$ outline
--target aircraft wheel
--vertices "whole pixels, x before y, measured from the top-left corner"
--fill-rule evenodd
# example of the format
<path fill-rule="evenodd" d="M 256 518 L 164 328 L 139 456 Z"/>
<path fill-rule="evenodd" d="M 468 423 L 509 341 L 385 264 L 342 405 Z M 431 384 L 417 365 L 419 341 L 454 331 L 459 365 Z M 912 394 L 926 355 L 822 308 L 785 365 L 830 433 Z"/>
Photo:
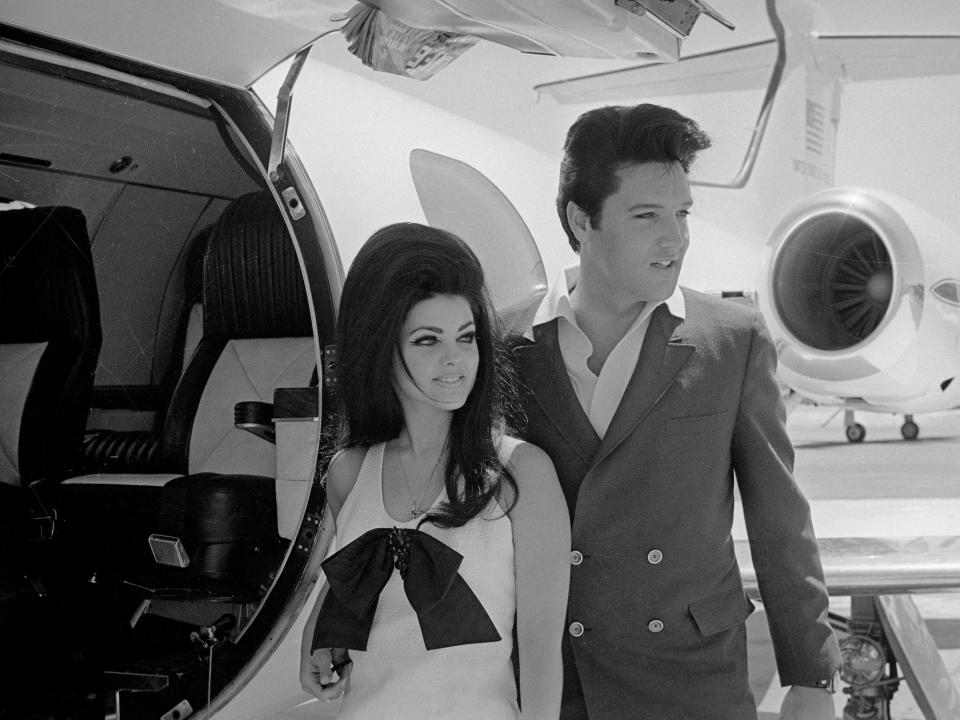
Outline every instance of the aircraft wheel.
<path fill-rule="evenodd" d="M 845 433 L 849 442 L 854 443 L 859 443 L 864 440 L 866 433 L 865 427 L 860 422 L 845 426 Z"/>
<path fill-rule="evenodd" d="M 919 434 L 919 427 L 914 421 L 906 421 L 901 427 L 901 434 L 905 440 L 915 440 Z"/>

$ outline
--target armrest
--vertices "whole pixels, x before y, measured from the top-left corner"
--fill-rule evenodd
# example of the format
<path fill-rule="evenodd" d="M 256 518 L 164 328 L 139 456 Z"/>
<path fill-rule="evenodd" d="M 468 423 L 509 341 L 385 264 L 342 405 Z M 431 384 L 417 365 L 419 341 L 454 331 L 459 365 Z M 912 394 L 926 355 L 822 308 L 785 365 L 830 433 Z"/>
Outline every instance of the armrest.
<path fill-rule="evenodd" d="M 275 445 L 276 439 L 276 434 L 273 419 L 273 404 L 258 401 L 243 401 L 235 404 L 235 427 L 245 430 Z"/>
<path fill-rule="evenodd" d="M 271 443 L 276 443 L 276 434 L 275 421 L 306 420 L 317 419 L 319 415 L 319 389 L 314 386 L 304 388 L 279 388 L 274 391 L 274 404 L 258 401 L 243 401 L 235 404 L 235 427 L 245 430 Z"/>
<path fill-rule="evenodd" d="M 274 402 L 273 419 L 278 420 L 288 420 L 317 419 L 319 415 L 319 387 L 303 387 L 301 388 L 277 388 L 274 392 Z"/>

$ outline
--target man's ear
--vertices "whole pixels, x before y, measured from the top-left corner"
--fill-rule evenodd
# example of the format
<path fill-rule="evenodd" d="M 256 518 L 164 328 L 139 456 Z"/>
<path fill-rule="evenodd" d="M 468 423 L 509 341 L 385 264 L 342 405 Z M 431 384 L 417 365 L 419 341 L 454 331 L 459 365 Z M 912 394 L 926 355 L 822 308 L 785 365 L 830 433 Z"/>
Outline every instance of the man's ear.
<path fill-rule="evenodd" d="M 568 201 L 566 208 L 566 212 L 567 220 L 577 240 L 582 244 L 586 237 L 587 232 L 591 226 L 589 215 L 573 201 Z"/>

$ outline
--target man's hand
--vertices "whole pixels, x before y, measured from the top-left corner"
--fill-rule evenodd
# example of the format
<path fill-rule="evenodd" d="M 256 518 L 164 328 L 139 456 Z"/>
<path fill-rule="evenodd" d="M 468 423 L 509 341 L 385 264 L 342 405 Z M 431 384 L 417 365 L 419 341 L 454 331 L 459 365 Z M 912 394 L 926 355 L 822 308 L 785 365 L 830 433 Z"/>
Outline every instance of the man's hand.
<path fill-rule="evenodd" d="M 350 674 L 352 665 L 347 650 L 338 648 L 318 648 L 310 655 L 301 658 L 300 677 L 302 688 L 307 692 L 315 696 L 318 700 L 326 702 L 339 698 L 348 690 Z M 332 666 L 338 666 L 339 670 L 335 671 Z"/>
<path fill-rule="evenodd" d="M 780 710 L 780 720 L 835 720 L 836 716 L 833 699 L 833 694 L 824 689 L 799 686 L 792 686 L 785 697 Z"/>

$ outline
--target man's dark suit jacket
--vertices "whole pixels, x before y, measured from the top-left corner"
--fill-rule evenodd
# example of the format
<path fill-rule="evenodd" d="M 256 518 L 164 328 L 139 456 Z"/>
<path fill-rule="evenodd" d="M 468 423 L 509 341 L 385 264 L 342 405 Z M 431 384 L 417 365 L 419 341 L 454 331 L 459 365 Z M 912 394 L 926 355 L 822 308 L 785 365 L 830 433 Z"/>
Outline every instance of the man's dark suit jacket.
<path fill-rule="evenodd" d="M 754 606 L 744 593 L 731 535 L 736 477 L 782 683 L 787 686 L 831 677 L 840 663 L 836 639 L 827 621 L 828 599 L 808 505 L 792 476 L 793 449 L 785 430 L 785 413 L 775 378 L 776 352 L 759 313 L 741 305 L 683 289 L 687 316 L 681 322 L 662 305 L 654 311 L 634 372 L 604 439 L 598 439 L 570 384 L 558 346 L 556 319 L 534 329 L 534 340 L 520 339 L 513 344 L 526 420 L 524 438 L 546 450 L 554 463 L 571 512 L 573 550 L 565 654 L 564 718 L 622 719 L 744 720 L 757 717 L 747 677 L 745 623 Z"/>

